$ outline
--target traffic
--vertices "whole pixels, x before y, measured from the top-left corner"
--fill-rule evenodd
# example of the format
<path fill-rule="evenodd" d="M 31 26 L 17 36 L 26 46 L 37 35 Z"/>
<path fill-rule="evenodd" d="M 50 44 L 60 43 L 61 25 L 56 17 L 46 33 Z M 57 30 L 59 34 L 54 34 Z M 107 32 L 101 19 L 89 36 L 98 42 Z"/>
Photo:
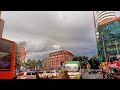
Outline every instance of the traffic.
<path fill-rule="evenodd" d="M 19 71 L 16 76 L 17 76 L 16 79 L 80 79 L 81 73 L 80 62 L 78 61 L 67 61 L 65 65 L 65 67 L 64 67 L 59 70 L 54 70 L 56 69 L 52 70 L 40 71 L 29 71 L 31 70 L 27 71 Z"/>

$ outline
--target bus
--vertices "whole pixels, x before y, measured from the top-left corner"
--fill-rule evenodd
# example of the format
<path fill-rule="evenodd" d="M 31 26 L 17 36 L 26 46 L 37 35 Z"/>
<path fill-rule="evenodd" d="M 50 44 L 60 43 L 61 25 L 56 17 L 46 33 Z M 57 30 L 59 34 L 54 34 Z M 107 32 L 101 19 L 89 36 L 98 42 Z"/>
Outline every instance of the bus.
<path fill-rule="evenodd" d="M 65 70 L 69 71 L 68 72 L 69 77 L 70 75 L 70 79 L 80 79 L 81 77 L 81 66 L 79 61 L 66 61 L 65 66 Z"/>
<path fill-rule="evenodd" d="M 17 44 L 15 42 L 2 38 L 0 38 L 0 79 L 13 79 L 16 73 L 15 74 L 16 70 L 16 50 Z"/>

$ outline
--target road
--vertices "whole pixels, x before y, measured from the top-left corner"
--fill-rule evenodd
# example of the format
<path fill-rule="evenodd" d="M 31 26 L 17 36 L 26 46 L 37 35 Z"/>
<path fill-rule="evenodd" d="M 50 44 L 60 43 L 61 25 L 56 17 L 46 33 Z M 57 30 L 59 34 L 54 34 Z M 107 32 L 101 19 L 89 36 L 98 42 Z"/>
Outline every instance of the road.
<path fill-rule="evenodd" d="M 102 74 L 99 73 L 95 74 L 91 73 L 93 74 L 89 74 L 88 72 L 84 72 L 86 73 L 83 73 L 83 79 L 103 79 L 103 78 Z"/>

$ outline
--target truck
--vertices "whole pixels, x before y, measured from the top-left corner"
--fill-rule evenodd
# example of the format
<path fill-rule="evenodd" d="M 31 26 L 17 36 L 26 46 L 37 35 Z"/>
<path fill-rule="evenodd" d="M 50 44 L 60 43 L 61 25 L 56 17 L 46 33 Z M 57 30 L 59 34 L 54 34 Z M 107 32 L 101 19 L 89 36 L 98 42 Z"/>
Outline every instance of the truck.
<path fill-rule="evenodd" d="M 16 53 L 17 47 L 16 49 L 17 45 L 16 42 L 12 41 L 2 38 L 0 38 L 0 79 L 14 79 L 14 78 L 16 75 Z"/>
<path fill-rule="evenodd" d="M 81 77 L 81 66 L 79 61 L 66 61 L 65 64 L 64 68 L 65 66 L 65 70 L 67 70 L 68 74 L 71 80 L 72 79 L 80 79 Z"/>

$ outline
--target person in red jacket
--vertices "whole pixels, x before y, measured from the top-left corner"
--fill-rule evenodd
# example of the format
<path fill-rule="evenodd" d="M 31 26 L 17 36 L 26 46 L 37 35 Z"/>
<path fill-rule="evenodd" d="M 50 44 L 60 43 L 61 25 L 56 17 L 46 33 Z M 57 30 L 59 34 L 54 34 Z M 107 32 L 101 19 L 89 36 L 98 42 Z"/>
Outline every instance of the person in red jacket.
<path fill-rule="evenodd" d="M 117 66 L 119 66 L 118 59 L 115 59 L 114 64 Z"/>
<path fill-rule="evenodd" d="M 120 71 L 120 57 L 118 60 L 118 68 Z"/>

